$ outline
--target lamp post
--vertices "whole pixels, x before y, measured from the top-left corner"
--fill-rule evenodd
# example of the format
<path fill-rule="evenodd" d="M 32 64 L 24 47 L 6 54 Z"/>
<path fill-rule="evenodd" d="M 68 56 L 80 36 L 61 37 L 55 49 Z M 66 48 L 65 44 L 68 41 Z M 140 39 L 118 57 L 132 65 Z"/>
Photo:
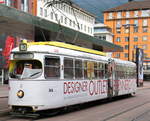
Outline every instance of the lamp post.
<path fill-rule="evenodd" d="M 130 27 L 132 26 L 136 26 L 136 24 L 124 24 L 123 26 L 126 28 L 128 28 L 128 61 L 130 61 L 130 32 L 131 34 Z"/>

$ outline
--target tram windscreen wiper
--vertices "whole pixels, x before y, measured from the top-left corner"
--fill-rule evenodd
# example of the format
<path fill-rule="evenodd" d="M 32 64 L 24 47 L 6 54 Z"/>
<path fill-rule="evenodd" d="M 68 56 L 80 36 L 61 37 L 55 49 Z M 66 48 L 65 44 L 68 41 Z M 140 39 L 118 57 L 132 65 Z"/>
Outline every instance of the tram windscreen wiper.
<path fill-rule="evenodd" d="M 37 78 L 42 71 L 40 70 L 42 69 L 36 69 L 24 68 L 23 72 L 21 76 L 21 79 L 30 79 L 32 77 L 36 78 L 36 76 Z"/>
<path fill-rule="evenodd" d="M 37 72 L 29 76 L 32 77 L 42 72 L 40 71 L 41 72 Z"/>

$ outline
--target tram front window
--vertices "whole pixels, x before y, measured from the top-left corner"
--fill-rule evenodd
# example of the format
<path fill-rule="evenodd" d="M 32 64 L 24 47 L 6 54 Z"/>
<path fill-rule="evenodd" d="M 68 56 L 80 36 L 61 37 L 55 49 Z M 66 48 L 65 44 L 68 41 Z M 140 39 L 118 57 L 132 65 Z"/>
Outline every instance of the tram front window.
<path fill-rule="evenodd" d="M 10 69 L 9 70 L 10 76 L 11 78 L 26 79 L 32 79 L 37 78 L 41 75 L 42 71 L 42 65 L 39 61 L 35 60 L 25 60 L 27 61 L 23 60 L 18 60 L 20 61 L 11 61 L 10 65 Z"/>

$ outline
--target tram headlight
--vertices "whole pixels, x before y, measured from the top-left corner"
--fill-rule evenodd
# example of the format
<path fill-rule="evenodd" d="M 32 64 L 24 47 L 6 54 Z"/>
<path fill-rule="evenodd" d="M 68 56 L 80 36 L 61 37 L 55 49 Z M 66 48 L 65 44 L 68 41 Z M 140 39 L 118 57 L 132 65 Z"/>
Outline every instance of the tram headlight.
<path fill-rule="evenodd" d="M 21 90 L 20 89 L 17 93 L 17 96 L 20 98 L 24 97 L 24 92 Z"/>

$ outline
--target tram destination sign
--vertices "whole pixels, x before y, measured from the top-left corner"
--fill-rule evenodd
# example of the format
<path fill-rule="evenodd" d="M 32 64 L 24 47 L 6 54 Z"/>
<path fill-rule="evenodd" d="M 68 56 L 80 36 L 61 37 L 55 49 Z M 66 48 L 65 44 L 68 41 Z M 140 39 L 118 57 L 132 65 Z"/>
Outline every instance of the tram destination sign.
<path fill-rule="evenodd" d="M 13 58 L 16 59 L 32 59 L 34 57 L 33 53 L 14 53 Z"/>

